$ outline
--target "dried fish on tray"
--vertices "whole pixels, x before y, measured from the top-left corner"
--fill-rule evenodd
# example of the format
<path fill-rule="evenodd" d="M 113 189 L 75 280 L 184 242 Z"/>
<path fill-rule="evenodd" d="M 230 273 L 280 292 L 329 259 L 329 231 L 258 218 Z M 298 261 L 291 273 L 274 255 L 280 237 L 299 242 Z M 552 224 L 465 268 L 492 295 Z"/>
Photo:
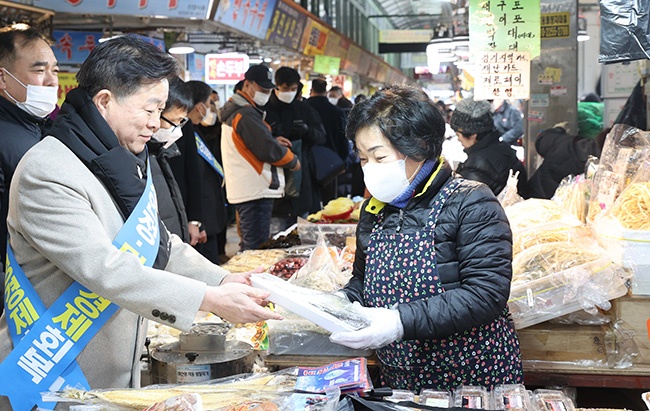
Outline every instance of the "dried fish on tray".
<path fill-rule="evenodd" d="M 219 410 L 248 401 L 264 402 L 269 401 L 281 401 L 292 392 L 296 381 L 296 367 L 272 374 L 242 375 L 215 380 L 198 384 L 164 385 L 152 386 L 140 389 L 93 390 L 89 391 L 70 389 L 60 392 L 47 394 L 46 399 L 50 401 L 69 402 L 78 402 L 86 404 L 104 404 L 120 407 L 114 409 L 141 410 L 176 396 L 188 393 L 200 395 L 204 410 Z"/>

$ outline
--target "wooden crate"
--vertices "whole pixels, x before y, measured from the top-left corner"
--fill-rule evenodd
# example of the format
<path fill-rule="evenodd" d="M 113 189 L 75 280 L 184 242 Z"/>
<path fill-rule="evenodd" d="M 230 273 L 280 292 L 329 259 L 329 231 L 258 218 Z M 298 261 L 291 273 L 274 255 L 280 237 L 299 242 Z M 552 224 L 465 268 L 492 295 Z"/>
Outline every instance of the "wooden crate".
<path fill-rule="evenodd" d="M 635 364 L 650 364 L 650 296 L 626 296 L 612 301 L 612 308 L 608 313 L 618 320 L 623 320 L 622 326 L 626 330 L 634 331 L 633 340 L 638 349 L 639 354 L 634 361 Z"/>
<path fill-rule="evenodd" d="M 564 325 L 545 322 L 529 327 L 517 331 L 519 338 L 523 361 L 530 361 L 570 362 L 581 361 L 593 361 L 606 364 L 607 356 L 605 345 L 605 335 L 608 327 L 589 325 Z"/>

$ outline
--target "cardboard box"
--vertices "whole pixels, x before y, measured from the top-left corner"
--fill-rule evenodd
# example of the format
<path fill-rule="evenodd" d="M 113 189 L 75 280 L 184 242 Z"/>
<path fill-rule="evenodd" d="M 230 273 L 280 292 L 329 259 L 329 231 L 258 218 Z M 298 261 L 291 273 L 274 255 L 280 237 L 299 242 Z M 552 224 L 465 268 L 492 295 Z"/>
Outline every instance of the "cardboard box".
<path fill-rule="evenodd" d="M 646 296 L 626 296 L 613 301 L 612 308 L 609 313 L 618 320 L 625 321 L 621 325 L 624 329 L 633 332 L 633 341 L 636 345 L 639 355 L 632 361 L 636 364 L 650 364 L 650 297 Z M 623 341 L 618 342 L 619 347 Z"/>
<path fill-rule="evenodd" d="M 571 325 L 553 324 L 546 322 L 522 329 L 517 331 L 519 338 L 522 355 L 522 359 L 526 361 L 551 361 L 564 362 L 593 361 L 603 365 L 607 364 L 607 353 L 605 342 L 608 326 L 584 325 Z"/>

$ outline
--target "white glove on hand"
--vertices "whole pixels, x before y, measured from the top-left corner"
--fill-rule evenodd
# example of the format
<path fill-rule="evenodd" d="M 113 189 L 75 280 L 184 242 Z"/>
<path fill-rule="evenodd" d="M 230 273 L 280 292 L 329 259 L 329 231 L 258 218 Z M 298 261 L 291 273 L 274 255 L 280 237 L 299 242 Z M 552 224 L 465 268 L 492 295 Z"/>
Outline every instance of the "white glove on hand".
<path fill-rule="evenodd" d="M 375 349 L 380 348 L 397 340 L 403 337 L 404 331 L 399 312 L 396 310 L 385 308 L 374 308 L 362 307 L 357 301 L 352 305 L 355 311 L 366 318 L 370 322 L 370 326 L 356 331 L 345 331 L 332 333 L 329 341 L 355 349 Z"/>

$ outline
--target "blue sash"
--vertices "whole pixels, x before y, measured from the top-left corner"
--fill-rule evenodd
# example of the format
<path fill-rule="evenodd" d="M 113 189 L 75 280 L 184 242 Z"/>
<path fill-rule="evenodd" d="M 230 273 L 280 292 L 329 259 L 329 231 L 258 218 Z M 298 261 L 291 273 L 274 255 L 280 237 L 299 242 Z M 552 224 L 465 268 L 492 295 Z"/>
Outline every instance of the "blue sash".
<path fill-rule="evenodd" d="M 224 176 L 224 172 L 222 167 L 206 145 L 201 138 L 198 133 L 195 132 L 195 137 L 198 154 L 223 178 Z"/>
<path fill-rule="evenodd" d="M 8 396 L 14 410 L 30 410 L 35 404 L 42 408 L 53 408 L 57 404 L 48 403 L 44 406 L 40 393 L 70 387 L 91 389 L 75 359 L 88 343 L 120 307 L 75 282 L 47 309 L 17 262 L 8 243 L 4 301 L 7 321 L 14 348 L 0 365 L 0 394 Z M 159 244 L 159 224 L 157 199 L 148 165 L 146 186 L 143 194 L 113 242 L 118 249 L 135 254 L 145 266 L 152 266 L 157 255 Z"/>

